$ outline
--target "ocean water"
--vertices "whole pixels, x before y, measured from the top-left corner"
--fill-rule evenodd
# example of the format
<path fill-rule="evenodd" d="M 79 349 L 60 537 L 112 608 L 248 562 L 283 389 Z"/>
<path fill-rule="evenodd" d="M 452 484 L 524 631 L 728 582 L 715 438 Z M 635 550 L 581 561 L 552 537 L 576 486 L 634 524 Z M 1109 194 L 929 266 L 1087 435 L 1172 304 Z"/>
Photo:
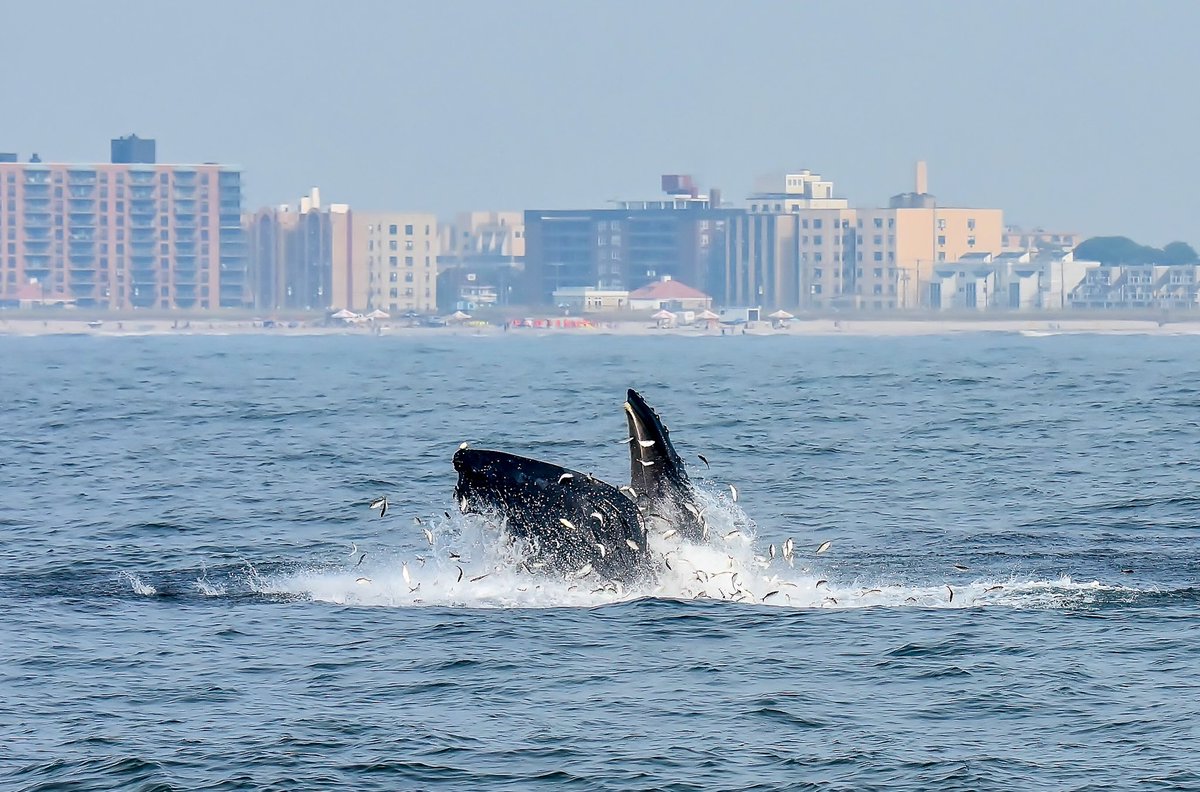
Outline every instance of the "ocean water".
<path fill-rule="evenodd" d="M 1200 337 L 981 334 L 914 338 L 383 337 L 0 337 L 0 789 L 26 790 L 765 789 L 1200 789 Z M 667 561 L 655 583 L 633 590 L 522 573 L 493 526 L 455 513 L 451 456 L 460 442 L 532 455 L 621 483 L 629 478 L 622 400 L 634 386 L 659 410 L 706 497 L 713 538 L 695 547 L 655 534 L 653 550 Z M 791 563 L 769 552 L 791 538 L 797 549 Z M 391 506 L 383 518 L 366 503 L 385 494 Z"/>

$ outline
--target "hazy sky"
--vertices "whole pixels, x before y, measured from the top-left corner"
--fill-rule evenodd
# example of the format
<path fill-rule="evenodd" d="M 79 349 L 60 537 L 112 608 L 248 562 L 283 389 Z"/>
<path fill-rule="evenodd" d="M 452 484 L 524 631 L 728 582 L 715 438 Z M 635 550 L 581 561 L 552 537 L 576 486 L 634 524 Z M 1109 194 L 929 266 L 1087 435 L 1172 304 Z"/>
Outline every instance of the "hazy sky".
<path fill-rule="evenodd" d="M 745 2 L 613 0 L 602 2 L 316 2 L 312 0 L 225 0 L 86 3 L 0 0 L 6 78 L 0 81 L 0 149 L 61 161 L 107 161 L 109 138 L 131 132 L 157 138 L 160 161 L 223 161 L 244 167 L 247 207 L 296 200 L 310 185 L 320 185 L 325 201 L 344 201 L 364 209 L 435 210 L 601 207 L 608 199 L 654 197 L 660 173 L 690 173 L 739 203 L 761 173 L 806 167 L 830 179 L 852 205 L 884 205 L 890 194 L 911 189 L 914 160 L 928 160 L 931 190 L 942 204 L 1004 208 L 1007 222 L 1125 236 L 1156 245 L 1180 238 L 1200 246 L 1200 110 L 1195 82 L 1200 73 L 1200 2 Z"/>

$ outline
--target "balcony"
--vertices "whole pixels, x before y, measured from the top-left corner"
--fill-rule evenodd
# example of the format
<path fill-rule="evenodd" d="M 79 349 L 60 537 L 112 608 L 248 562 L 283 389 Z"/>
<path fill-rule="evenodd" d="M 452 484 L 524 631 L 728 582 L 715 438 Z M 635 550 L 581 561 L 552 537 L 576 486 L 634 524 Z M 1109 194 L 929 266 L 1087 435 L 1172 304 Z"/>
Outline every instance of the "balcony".
<path fill-rule="evenodd" d="M 32 277 L 43 278 L 49 275 L 51 267 L 51 257 L 48 255 L 26 255 L 24 263 L 25 274 Z"/>
<path fill-rule="evenodd" d="M 48 199 L 51 194 L 49 183 L 27 183 L 24 186 L 23 193 L 26 200 L 44 198 Z"/>
<path fill-rule="evenodd" d="M 51 178 L 49 170 L 33 168 L 27 167 L 24 172 L 24 185 L 49 185 Z"/>
<path fill-rule="evenodd" d="M 153 293 L 157 286 L 157 280 L 154 272 L 150 271 L 137 270 L 133 270 L 131 276 L 131 282 L 135 288 Z"/>
<path fill-rule="evenodd" d="M 68 199 L 67 203 L 68 211 L 74 213 L 79 212 L 94 213 L 96 209 L 96 201 L 92 198 L 73 198 Z"/>
<path fill-rule="evenodd" d="M 195 186 L 197 175 L 195 171 L 189 170 L 176 170 L 173 174 L 173 180 L 176 186 Z"/>
<path fill-rule="evenodd" d="M 196 196 L 196 188 L 193 186 L 186 186 L 176 183 L 173 192 L 173 196 L 176 201 L 187 200 L 194 200 Z"/>
<path fill-rule="evenodd" d="M 23 213 L 23 222 L 26 227 L 47 228 L 51 225 L 52 217 L 49 212 L 27 212 Z"/>
<path fill-rule="evenodd" d="M 176 228 L 191 229 L 197 228 L 196 218 L 194 214 L 190 213 L 176 213 L 174 216 L 174 224 Z"/>
<path fill-rule="evenodd" d="M 157 305 L 157 290 L 155 286 L 154 288 L 131 288 L 129 296 L 130 301 L 135 307 L 142 308 L 148 308 Z"/>
<path fill-rule="evenodd" d="M 71 293 L 74 297 L 78 298 L 82 296 L 95 296 L 96 286 L 95 282 L 77 282 L 73 277 L 69 285 Z"/>
<path fill-rule="evenodd" d="M 156 182 L 156 173 L 152 170 L 141 170 L 131 169 L 128 174 L 129 181 L 130 185 L 154 185 Z"/>
<path fill-rule="evenodd" d="M 73 227 L 93 227 L 96 223 L 96 217 L 94 212 L 71 212 L 69 215 L 69 224 Z"/>
<path fill-rule="evenodd" d="M 24 251 L 26 255 L 33 254 L 50 254 L 51 241 L 48 234 L 43 238 L 34 239 L 27 237 L 24 243 Z"/>
<path fill-rule="evenodd" d="M 78 199 L 94 199 L 96 192 L 94 185 L 68 185 L 68 194 L 69 198 Z"/>
<path fill-rule="evenodd" d="M 97 178 L 95 170 L 68 170 L 67 183 L 70 185 L 95 185 Z"/>
<path fill-rule="evenodd" d="M 73 250 L 68 253 L 67 259 L 72 266 L 89 267 L 95 267 L 97 263 L 97 259 L 94 251 Z"/>
<path fill-rule="evenodd" d="M 32 198 L 26 197 L 24 204 L 24 208 L 26 212 L 49 212 L 51 209 L 51 202 L 49 198 Z"/>
<path fill-rule="evenodd" d="M 129 196 L 131 200 L 155 200 L 158 188 L 151 183 L 150 185 L 131 184 L 129 188 Z"/>
<path fill-rule="evenodd" d="M 51 232 L 49 228 L 25 228 L 25 236 L 27 241 L 49 241 Z"/>

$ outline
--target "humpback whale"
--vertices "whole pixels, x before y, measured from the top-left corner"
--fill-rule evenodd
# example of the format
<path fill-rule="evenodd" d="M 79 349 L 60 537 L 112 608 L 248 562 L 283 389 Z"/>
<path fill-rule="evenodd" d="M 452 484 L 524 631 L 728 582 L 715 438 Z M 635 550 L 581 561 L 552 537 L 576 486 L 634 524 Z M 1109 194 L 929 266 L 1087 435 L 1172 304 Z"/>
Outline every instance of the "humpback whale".
<path fill-rule="evenodd" d="M 452 460 L 459 477 L 454 494 L 462 512 L 502 517 L 507 533 L 528 544 L 531 566 L 568 574 L 591 574 L 626 582 L 653 577 L 653 567 L 647 542 L 647 520 L 664 519 L 685 538 L 698 541 L 705 535 L 701 514 L 694 502 L 696 495 L 683 463 L 669 440 L 669 432 L 657 414 L 635 390 L 629 389 L 624 407 L 630 435 L 629 446 L 631 471 L 630 498 L 615 486 L 587 474 L 538 460 L 498 451 L 460 446 Z"/>

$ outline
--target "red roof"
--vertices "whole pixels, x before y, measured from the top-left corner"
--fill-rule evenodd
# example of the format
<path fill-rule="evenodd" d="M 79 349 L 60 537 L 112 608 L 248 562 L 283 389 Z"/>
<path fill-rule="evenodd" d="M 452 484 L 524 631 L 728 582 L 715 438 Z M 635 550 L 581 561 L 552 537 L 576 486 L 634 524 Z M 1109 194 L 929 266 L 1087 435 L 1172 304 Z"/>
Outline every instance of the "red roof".
<path fill-rule="evenodd" d="M 708 295 L 677 280 L 671 279 L 654 282 L 629 293 L 630 300 L 682 300 L 709 299 Z"/>

